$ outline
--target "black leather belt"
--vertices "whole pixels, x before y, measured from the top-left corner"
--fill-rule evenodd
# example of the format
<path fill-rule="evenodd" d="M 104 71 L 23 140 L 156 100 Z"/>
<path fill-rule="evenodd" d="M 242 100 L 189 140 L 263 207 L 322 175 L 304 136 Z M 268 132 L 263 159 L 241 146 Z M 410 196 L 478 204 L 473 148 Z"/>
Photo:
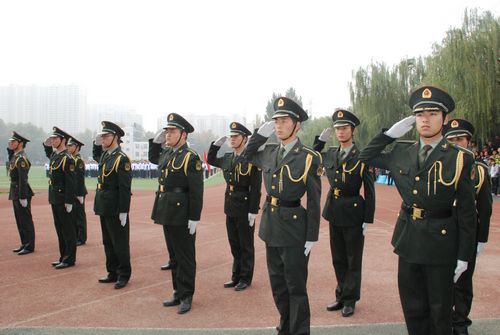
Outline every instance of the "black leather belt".
<path fill-rule="evenodd" d="M 448 218 L 452 216 L 452 210 L 438 210 L 440 211 L 432 210 L 428 210 L 420 208 L 414 206 L 410 206 L 404 203 L 402 203 L 401 208 L 402 209 L 407 213 L 412 216 L 413 220 L 420 219 L 439 219 Z"/>
<path fill-rule="evenodd" d="M 341 197 L 350 197 L 359 196 L 359 193 L 347 193 L 338 188 L 331 188 L 331 193 L 334 198 L 337 199 Z"/>
<path fill-rule="evenodd" d="M 180 187 L 165 187 L 165 185 L 160 185 L 159 190 L 159 191 L 163 193 L 163 192 L 178 193 L 186 193 L 188 192 L 188 188 Z"/>
<path fill-rule="evenodd" d="M 265 200 L 273 206 L 290 207 L 299 207 L 301 204 L 300 200 L 291 201 L 287 201 L 279 199 L 279 198 L 267 195 Z"/>
<path fill-rule="evenodd" d="M 250 188 L 237 185 L 227 184 L 227 187 L 228 191 L 233 192 L 248 192 Z"/>

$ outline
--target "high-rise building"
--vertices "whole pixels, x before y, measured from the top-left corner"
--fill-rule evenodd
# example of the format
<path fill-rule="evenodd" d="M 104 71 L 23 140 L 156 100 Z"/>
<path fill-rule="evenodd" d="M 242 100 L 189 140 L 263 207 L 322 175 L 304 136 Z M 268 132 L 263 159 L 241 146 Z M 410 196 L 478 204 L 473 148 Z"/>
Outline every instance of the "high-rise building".
<path fill-rule="evenodd" d="M 50 131 L 53 126 L 57 126 L 70 133 L 80 132 L 86 109 L 86 91 L 75 85 L 57 86 L 28 86 L 10 85 L 10 86 L 0 86 L 0 117 L 4 122 L 19 123 L 29 123 L 42 128 L 46 131 Z"/>
<path fill-rule="evenodd" d="M 89 104 L 85 118 L 85 124 L 87 128 L 93 131 L 99 129 L 100 129 L 100 122 L 104 120 L 114 122 L 122 127 L 138 125 L 143 126 L 143 119 L 142 115 L 136 113 L 134 109 L 128 106 L 122 105 L 100 104 Z"/>

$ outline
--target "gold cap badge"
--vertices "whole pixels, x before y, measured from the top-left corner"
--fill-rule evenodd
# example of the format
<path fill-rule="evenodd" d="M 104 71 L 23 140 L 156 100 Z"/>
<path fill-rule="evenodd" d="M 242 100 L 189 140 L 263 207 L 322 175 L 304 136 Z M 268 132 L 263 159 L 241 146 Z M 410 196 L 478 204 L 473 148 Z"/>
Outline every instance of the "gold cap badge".
<path fill-rule="evenodd" d="M 231 124 L 231 128 L 234 129 L 237 127 L 236 123 L 234 122 Z"/>
<path fill-rule="evenodd" d="M 459 122 L 457 120 L 453 120 L 451 124 L 451 128 L 457 128 L 459 126 Z"/>
<path fill-rule="evenodd" d="M 339 111 L 337 115 L 338 118 L 342 118 L 344 115 L 342 111 Z"/>
<path fill-rule="evenodd" d="M 172 114 L 170 115 L 168 120 L 171 121 L 174 119 L 174 115 Z"/>
<path fill-rule="evenodd" d="M 280 107 L 284 106 L 284 100 L 283 99 L 279 99 L 278 103 L 278 107 Z"/>
<path fill-rule="evenodd" d="M 422 98 L 424 98 L 428 99 L 432 97 L 432 93 L 430 89 L 426 88 L 422 93 Z"/>

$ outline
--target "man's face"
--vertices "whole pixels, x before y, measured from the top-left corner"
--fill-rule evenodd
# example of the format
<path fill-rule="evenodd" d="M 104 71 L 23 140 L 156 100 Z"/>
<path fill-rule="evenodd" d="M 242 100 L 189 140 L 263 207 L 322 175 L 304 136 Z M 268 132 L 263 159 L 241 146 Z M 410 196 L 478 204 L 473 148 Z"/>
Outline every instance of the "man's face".
<path fill-rule="evenodd" d="M 106 133 L 101 136 L 102 140 L 102 147 L 107 148 L 108 148 L 112 145 L 114 137 L 114 134 L 110 133 Z"/>
<path fill-rule="evenodd" d="M 61 145 L 62 139 L 62 138 L 58 136 L 53 136 L 55 137 L 51 137 L 51 145 L 53 148 L 57 148 Z"/>
<path fill-rule="evenodd" d="M 349 125 L 343 125 L 345 126 L 340 126 L 334 127 L 336 136 L 339 142 L 343 143 L 346 142 L 350 141 L 352 139 L 353 131 L 351 126 Z"/>
<path fill-rule="evenodd" d="M 237 148 L 242 144 L 243 140 L 243 135 L 230 135 L 229 138 L 229 144 L 231 148 Z"/>
<path fill-rule="evenodd" d="M 74 144 L 69 144 L 67 147 L 68 152 L 72 155 L 74 155 L 75 154 L 77 150 L 77 146 Z"/>
<path fill-rule="evenodd" d="M 283 117 L 278 117 L 274 119 L 275 123 L 275 132 L 277 137 L 281 140 L 285 140 L 290 137 L 294 128 L 295 124 L 293 119 L 289 116 L 285 116 Z M 297 126 L 294 131 L 298 131 L 299 128 L 300 130 L 300 123 L 297 122 Z"/>
<path fill-rule="evenodd" d="M 165 129 L 165 136 L 166 142 L 165 142 L 167 146 L 172 147 L 178 143 L 179 143 L 179 139 L 181 138 L 182 134 L 181 129 L 177 128 L 169 128 Z"/>
<path fill-rule="evenodd" d="M 16 140 L 12 140 L 8 141 L 8 146 L 10 150 L 15 150 L 13 151 L 17 150 L 18 147 L 20 142 Z"/>
<path fill-rule="evenodd" d="M 440 134 L 444 119 L 443 112 L 439 111 L 422 111 L 424 112 L 419 112 L 415 114 L 416 120 L 416 128 L 419 135 L 425 138 L 435 137 L 439 132 Z"/>
<path fill-rule="evenodd" d="M 459 136 L 461 137 L 456 137 L 447 139 L 448 141 L 457 145 L 463 148 L 468 148 L 469 144 L 469 141 L 467 137 L 465 136 Z"/>

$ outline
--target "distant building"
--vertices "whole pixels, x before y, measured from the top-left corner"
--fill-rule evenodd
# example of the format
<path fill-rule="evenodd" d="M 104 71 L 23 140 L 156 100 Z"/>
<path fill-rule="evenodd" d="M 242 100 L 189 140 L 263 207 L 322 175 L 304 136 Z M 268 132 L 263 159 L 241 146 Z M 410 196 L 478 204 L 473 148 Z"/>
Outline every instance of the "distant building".
<path fill-rule="evenodd" d="M 141 138 L 142 132 L 142 127 L 137 126 L 128 126 L 122 127 L 126 135 L 122 138 L 122 142 L 121 146 L 123 151 L 128 155 L 131 160 L 148 160 L 148 153 L 149 143 L 147 142 L 140 141 L 137 139 Z"/>

